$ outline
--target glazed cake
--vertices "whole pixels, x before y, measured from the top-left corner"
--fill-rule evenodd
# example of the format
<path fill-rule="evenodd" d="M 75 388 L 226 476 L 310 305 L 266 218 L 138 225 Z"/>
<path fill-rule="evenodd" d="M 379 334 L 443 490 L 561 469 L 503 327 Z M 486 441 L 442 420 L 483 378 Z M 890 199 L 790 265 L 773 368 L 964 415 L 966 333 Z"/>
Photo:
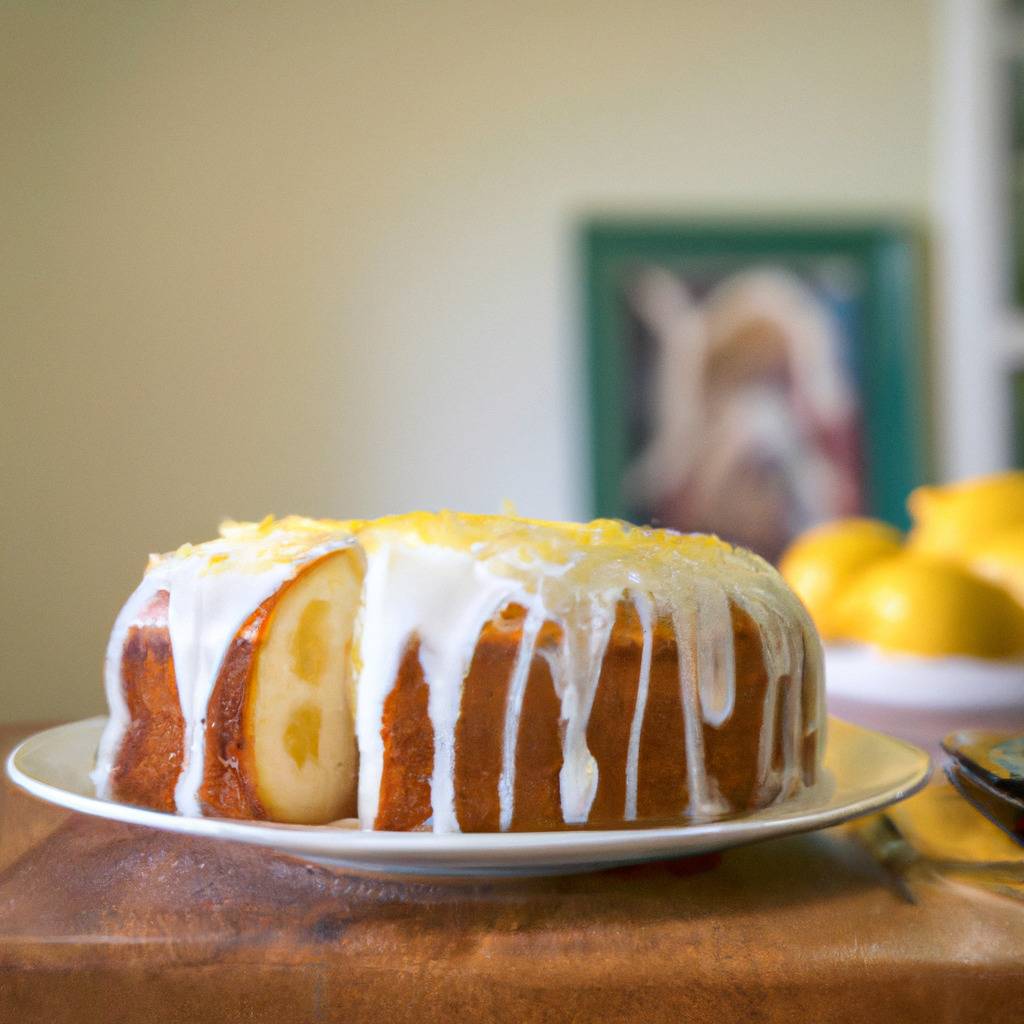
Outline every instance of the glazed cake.
<path fill-rule="evenodd" d="M 368 522 L 288 519 L 224 524 L 219 539 L 152 559 L 145 577 L 116 620 L 105 661 L 110 718 L 98 752 L 94 779 L 99 796 L 177 813 L 319 824 L 355 816 L 365 829 L 456 831 L 541 830 L 705 821 L 756 809 L 790 797 L 818 778 L 824 735 L 820 640 L 802 605 L 767 562 L 712 537 L 635 527 L 613 521 L 563 525 L 509 517 L 416 513 Z"/>

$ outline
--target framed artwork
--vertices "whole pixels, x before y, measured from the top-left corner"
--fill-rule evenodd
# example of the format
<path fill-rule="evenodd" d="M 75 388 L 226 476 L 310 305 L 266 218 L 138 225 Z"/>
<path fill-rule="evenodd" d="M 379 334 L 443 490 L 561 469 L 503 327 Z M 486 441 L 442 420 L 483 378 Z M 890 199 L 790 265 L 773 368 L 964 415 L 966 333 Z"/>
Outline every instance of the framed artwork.
<path fill-rule="evenodd" d="M 918 246 L 911 230 L 883 224 L 729 223 L 606 220 L 590 223 L 583 232 L 586 320 L 589 343 L 593 500 L 595 514 L 685 530 L 707 530 L 775 559 L 796 532 L 836 516 L 870 514 L 906 526 L 905 496 L 926 476 L 925 384 L 921 337 Z"/>
<path fill-rule="evenodd" d="M 1008 138 L 1008 166 L 1005 173 L 1009 191 L 1008 213 L 1012 291 L 1013 302 L 1018 310 L 1024 308 L 1024 52 L 1015 52 L 1012 57 L 1009 67 L 1010 76 L 1008 109 L 1010 122 L 1006 134 Z"/>
<path fill-rule="evenodd" d="M 1024 370 L 1017 369 L 1010 375 L 1011 397 L 1011 412 L 1013 436 L 1012 441 L 1012 459 L 1014 468 L 1024 469 Z"/>

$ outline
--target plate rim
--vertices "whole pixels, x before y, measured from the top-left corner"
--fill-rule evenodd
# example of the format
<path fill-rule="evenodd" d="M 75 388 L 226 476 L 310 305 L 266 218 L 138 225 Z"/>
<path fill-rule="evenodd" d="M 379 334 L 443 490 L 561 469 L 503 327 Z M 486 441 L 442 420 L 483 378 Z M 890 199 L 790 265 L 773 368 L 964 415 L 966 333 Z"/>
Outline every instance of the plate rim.
<path fill-rule="evenodd" d="M 928 782 L 934 768 L 929 753 L 902 739 L 832 717 L 828 722 L 901 748 L 917 762 L 899 781 L 837 806 L 808 807 L 797 798 L 787 812 L 784 803 L 732 819 L 709 823 L 621 829 L 494 833 L 385 832 L 333 825 L 309 826 L 218 818 L 190 817 L 88 796 L 40 779 L 23 769 L 19 762 L 33 747 L 53 741 L 62 733 L 100 727 L 107 717 L 101 715 L 53 726 L 27 736 L 15 746 L 6 759 L 6 773 L 14 784 L 40 800 L 78 813 L 169 832 L 242 842 L 285 853 L 363 869 L 425 874 L 518 871 L 521 867 L 552 871 L 557 863 L 579 871 L 710 851 L 833 826 L 882 809 L 915 794 Z M 325 839 L 332 840 L 333 852 L 324 853 Z"/>

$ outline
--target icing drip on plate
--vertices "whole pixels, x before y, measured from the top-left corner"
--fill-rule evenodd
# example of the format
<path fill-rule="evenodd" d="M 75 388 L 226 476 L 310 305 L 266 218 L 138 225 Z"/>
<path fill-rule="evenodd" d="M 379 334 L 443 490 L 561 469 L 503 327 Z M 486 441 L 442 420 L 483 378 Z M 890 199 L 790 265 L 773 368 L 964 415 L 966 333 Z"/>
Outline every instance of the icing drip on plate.
<path fill-rule="evenodd" d="M 632 598 L 642 630 L 642 650 L 636 698 L 628 742 L 626 768 L 626 792 L 624 818 L 628 821 L 635 821 L 637 817 L 637 798 L 639 774 L 639 756 L 641 736 L 649 691 L 653 645 L 654 615 L 653 603 L 646 593 L 633 593 Z"/>
<path fill-rule="evenodd" d="M 544 622 L 544 611 L 539 601 L 532 601 L 523 626 L 523 632 L 511 679 L 503 724 L 502 749 L 502 763 L 499 785 L 500 829 L 505 832 L 510 828 L 514 808 L 515 766 L 520 722 L 527 679 L 534 655 L 537 635 Z"/>

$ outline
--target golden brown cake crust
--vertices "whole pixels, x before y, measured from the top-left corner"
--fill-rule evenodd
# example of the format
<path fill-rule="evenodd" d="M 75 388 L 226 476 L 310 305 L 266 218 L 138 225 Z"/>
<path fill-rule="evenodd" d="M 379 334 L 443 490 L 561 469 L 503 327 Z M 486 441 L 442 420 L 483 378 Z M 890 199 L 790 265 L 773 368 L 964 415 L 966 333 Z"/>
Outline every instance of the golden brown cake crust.
<path fill-rule="evenodd" d="M 257 795 L 255 756 L 250 720 L 251 708 L 251 678 L 260 641 L 278 594 L 263 603 L 245 623 L 232 642 L 219 673 L 210 701 L 205 729 L 205 757 L 203 781 L 198 795 L 205 814 L 222 817 L 263 819 L 267 815 Z"/>
<path fill-rule="evenodd" d="M 415 640 L 408 644 L 400 665 L 394 686 L 385 703 L 381 733 L 384 744 L 384 757 L 379 808 L 374 827 L 381 830 L 406 831 L 420 828 L 431 817 L 431 781 L 434 759 L 434 735 L 428 712 L 429 691 L 419 658 L 419 642 Z"/>
<path fill-rule="evenodd" d="M 184 723 L 179 700 L 167 621 L 169 598 L 167 590 L 159 590 L 128 629 L 121 655 L 123 687 L 130 723 L 120 747 L 111 776 L 112 793 L 118 800 L 166 811 L 175 810 L 174 790 L 183 757 Z"/>
<path fill-rule="evenodd" d="M 174 810 L 173 790 L 181 755 L 182 725 L 166 623 L 166 591 L 146 609 L 150 624 L 130 630 L 124 649 L 125 692 L 134 716 L 115 768 L 118 798 L 163 810 Z M 496 617 L 481 633 L 464 687 L 456 735 L 455 782 L 458 821 L 463 832 L 499 830 L 498 784 L 501 772 L 501 732 L 511 673 L 522 639 L 522 608 Z M 206 725 L 206 756 L 201 798 L 205 813 L 226 817 L 264 819 L 267 815 L 257 796 L 249 715 L 249 683 L 258 647 L 279 594 L 258 607 L 236 636 L 218 676 Z M 434 742 L 427 706 L 429 693 L 420 663 L 418 643 L 409 643 L 385 707 L 382 728 L 385 753 L 377 829 L 392 830 L 420 829 L 430 817 Z M 676 644 L 669 624 L 660 620 L 654 631 L 649 687 L 640 740 L 637 799 L 638 824 L 684 820 L 689 794 L 686 770 L 686 746 Z M 600 772 L 597 793 L 586 825 L 592 829 L 624 826 L 627 748 L 637 693 L 641 647 L 640 626 L 632 605 L 622 602 L 607 648 L 586 736 Z M 562 739 L 559 703 L 548 662 L 560 639 L 559 628 L 549 622 L 540 636 L 527 679 L 517 745 L 513 831 L 564 829 L 559 799 Z M 702 733 L 708 774 L 731 806 L 739 811 L 763 805 L 778 794 L 758 792 L 756 752 L 763 723 L 767 677 L 757 625 L 746 612 L 732 605 L 738 699 L 732 715 L 718 728 L 703 722 Z M 813 784 L 816 762 L 812 736 L 802 744 L 801 757 L 805 784 Z M 781 766 L 784 731 L 776 725 L 772 761 Z M 795 684 L 791 675 L 780 680 L 784 691 Z M 811 705 L 802 693 L 805 719 Z M 775 707 L 786 708 L 785 692 Z"/>

